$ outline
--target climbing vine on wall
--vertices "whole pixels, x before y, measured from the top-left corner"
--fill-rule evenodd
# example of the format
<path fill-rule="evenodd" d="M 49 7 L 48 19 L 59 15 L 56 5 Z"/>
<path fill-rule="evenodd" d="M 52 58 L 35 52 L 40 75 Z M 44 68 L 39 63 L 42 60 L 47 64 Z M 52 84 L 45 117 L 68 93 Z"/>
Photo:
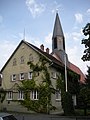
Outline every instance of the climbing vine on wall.
<path fill-rule="evenodd" d="M 6 91 L 2 88 L 0 90 L 0 102 L 2 103 L 4 100 L 6 95 Z"/>
<path fill-rule="evenodd" d="M 49 62 L 44 56 L 40 56 L 40 57 L 39 61 L 35 64 L 32 62 L 28 62 L 28 64 L 30 67 L 30 68 L 33 72 L 33 76 L 32 80 L 26 80 L 21 82 L 22 84 L 19 88 L 20 91 L 21 89 L 24 93 L 24 100 L 18 101 L 22 104 L 21 105 L 25 106 L 28 110 L 32 110 L 36 112 L 49 113 L 49 112 L 51 109 L 55 109 L 55 106 L 52 106 L 51 101 L 51 96 L 52 92 L 54 95 L 55 91 L 52 85 L 50 78 L 50 73 L 49 73 L 47 64 L 49 64 Z M 30 92 L 34 90 L 37 90 L 38 92 L 38 100 L 32 100 L 30 97 Z M 36 75 L 36 73 L 39 73 L 38 75 L 40 76 L 38 78 Z M 36 84 L 36 81 L 40 81 L 40 83 L 38 84 Z"/>
<path fill-rule="evenodd" d="M 80 76 L 75 73 L 71 71 L 68 71 L 67 79 L 68 81 L 67 80 L 68 84 L 68 90 L 66 93 L 65 86 L 65 79 L 64 74 L 62 74 L 58 75 L 57 84 L 56 85 L 57 89 L 61 90 L 61 97 L 62 107 L 64 111 L 64 114 L 67 115 L 73 115 L 74 114 L 74 110 L 72 98 L 72 94 L 77 94 L 79 90 L 79 85 L 78 81 Z"/>

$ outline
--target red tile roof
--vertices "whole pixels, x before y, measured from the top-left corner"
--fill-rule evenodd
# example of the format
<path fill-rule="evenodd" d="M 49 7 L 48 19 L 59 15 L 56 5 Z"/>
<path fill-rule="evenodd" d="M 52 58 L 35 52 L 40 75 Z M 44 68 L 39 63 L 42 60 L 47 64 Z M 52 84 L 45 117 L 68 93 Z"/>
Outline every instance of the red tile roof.
<path fill-rule="evenodd" d="M 85 83 L 85 76 L 81 70 L 75 65 L 71 63 L 70 64 L 69 69 L 70 67 L 70 69 L 78 74 L 80 74 L 80 81 L 81 83 Z"/>

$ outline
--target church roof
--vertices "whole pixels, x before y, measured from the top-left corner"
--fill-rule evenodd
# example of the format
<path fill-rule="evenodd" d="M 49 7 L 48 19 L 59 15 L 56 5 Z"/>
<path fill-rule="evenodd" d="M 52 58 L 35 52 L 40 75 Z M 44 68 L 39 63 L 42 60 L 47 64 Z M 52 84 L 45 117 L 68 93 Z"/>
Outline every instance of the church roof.
<path fill-rule="evenodd" d="M 75 65 L 70 62 L 69 63 L 69 68 L 73 71 L 78 74 L 80 74 L 80 81 L 81 83 L 85 83 L 85 76 L 79 68 Z"/>
<path fill-rule="evenodd" d="M 49 54 L 46 52 L 33 45 L 28 42 L 24 41 L 25 43 L 31 47 L 38 52 L 43 55 L 52 62 L 62 67 L 64 67 L 64 64 L 59 60 L 58 60 L 50 54 Z"/>
<path fill-rule="evenodd" d="M 53 33 L 53 37 L 51 38 L 54 38 L 58 36 L 64 37 L 64 36 L 61 24 L 58 13 L 56 13 L 56 17 L 54 27 Z"/>

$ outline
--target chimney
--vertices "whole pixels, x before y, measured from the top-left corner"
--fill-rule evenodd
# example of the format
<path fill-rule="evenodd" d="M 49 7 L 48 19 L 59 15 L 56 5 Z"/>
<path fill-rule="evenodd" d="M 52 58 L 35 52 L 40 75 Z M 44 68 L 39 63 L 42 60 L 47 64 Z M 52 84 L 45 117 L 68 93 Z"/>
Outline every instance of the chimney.
<path fill-rule="evenodd" d="M 50 54 L 49 53 L 49 48 L 46 48 L 46 53 Z"/>
<path fill-rule="evenodd" d="M 43 43 L 40 47 L 41 50 L 44 51 L 44 46 Z"/>

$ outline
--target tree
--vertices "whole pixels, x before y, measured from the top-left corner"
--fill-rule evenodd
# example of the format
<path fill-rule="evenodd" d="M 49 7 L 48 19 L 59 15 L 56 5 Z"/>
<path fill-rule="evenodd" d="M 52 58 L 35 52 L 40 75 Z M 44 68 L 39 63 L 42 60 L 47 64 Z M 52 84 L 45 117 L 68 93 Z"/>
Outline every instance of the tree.
<path fill-rule="evenodd" d="M 64 74 L 59 75 L 57 81 L 57 87 L 56 85 L 57 89 L 61 90 L 61 102 L 64 113 L 64 115 L 67 115 L 65 116 L 70 115 L 74 115 L 75 111 L 74 112 L 74 107 L 72 98 L 72 94 L 77 94 L 79 91 L 79 82 L 78 84 L 79 75 L 78 75 L 71 71 L 68 71 L 68 92 L 66 92 L 65 87 L 65 78 Z"/>
<path fill-rule="evenodd" d="M 83 32 L 85 36 L 88 36 L 88 38 L 82 39 L 82 44 L 85 44 L 85 48 L 83 57 L 82 58 L 83 61 L 90 61 L 90 23 L 87 23 L 85 27 L 83 28 Z"/>
<path fill-rule="evenodd" d="M 90 87 L 90 67 L 88 66 L 87 65 L 88 68 L 87 73 L 89 74 L 86 74 L 86 83 L 89 89 Z"/>
<path fill-rule="evenodd" d="M 87 110 L 90 106 L 90 67 L 88 66 L 87 74 L 86 75 L 86 79 L 85 77 L 86 81 L 86 85 L 85 83 L 82 87 L 81 85 L 80 92 L 78 98 L 79 107 L 83 108 L 84 110 L 84 115 L 87 115 Z"/>
<path fill-rule="evenodd" d="M 89 106 L 90 108 L 90 90 L 87 86 L 83 86 L 85 87 L 82 87 L 78 96 L 78 99 L 79 107 L 84 109 L 84 115 L 87 115 L 87 110 Z"/>

